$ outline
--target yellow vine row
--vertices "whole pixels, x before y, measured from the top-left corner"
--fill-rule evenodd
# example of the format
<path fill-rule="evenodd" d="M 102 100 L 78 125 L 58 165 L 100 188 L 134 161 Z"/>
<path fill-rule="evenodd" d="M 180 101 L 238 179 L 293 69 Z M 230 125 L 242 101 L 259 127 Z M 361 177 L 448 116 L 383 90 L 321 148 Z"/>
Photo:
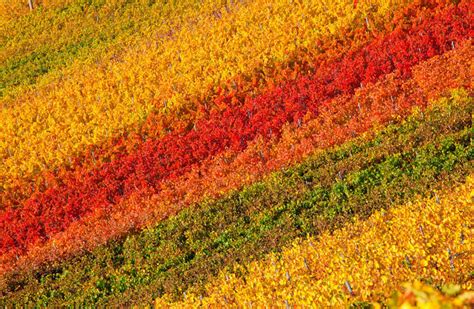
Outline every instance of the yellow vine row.
<path fill-rule="evenodd" d="M 276 306 L 308 305 L 346 307 L 356 302 L 384 302 L 391 297 L 393 291 L 401 290 L 404 282 L 423 281 L 436 286 L 458 284 L 463 290 L 472 290 L 473 284 L 471 274 L 474 265 L 472 258 L 473 247 L 472 239 L 474 216 L 474 177 L 471 175 L 464 184 L 457 187 L 453 190 L 435 194 L 432 198 L 424 199 L 395 208 L 378 212 L 366 220 L 359 218 L 332 234 L 326 233 L 317 238 L 311 237 L 301 240 L 296 240 L 292 246 L 283 250 L 282 254 L 272 254 L 262 260 L 253 262 L 247 265 L 236 265 L 233 270 L 221 273 L 217 279 L 207 287 L 208 296 L 203 298 L 189 290 L 183 303 L 167 303 L 167 296 L 156 300 L 156 306 L 186 307 L 216 305 L 258 306 L 272 304 Z"/>
<path fill-rule="evenodd" d="M 128 48 L 125 52 L 89 65 L 79 63 L 72 65 L 64 75 L 46 86 L 32 89 L 15 98 L 0 100 L 0 159 L 3 163 L 0 167 L 0 188 L 7 188 L 14 177 L 30 177 L 42 170 L 55 168 L 70 162 L 72 156 L 84 150 L 86 146 L 98 143 L 126 131 L 130 133 L 152 113 L 172 112 L 181 119 L 188 119 L 195 107 L 188 97 L 203 97 L 208 91 L 208 85 L 217 85 L 243 72 L 249 72 L 260 66 L 264 72 L 267 64 L 287 60 L 288 53 L 302 47 L 309 48 L 318 39 L 348 27 L 359 27 L 365 23 L 361 16 L 368 16 L 372 23 L 383 24 L 389 13 L 407 4 L 410 0 L 378 0 L 364 1 L 354 9 L 352 1 L 339 0 L 326 3 L 316 0 L 304 2 L 281 0 L 275 1 L 260 0 L 227 8 L 215 13 L 213 18 L 200 18 L 192 25 L 176 29 L 171 37 L 146 39 Z"/>

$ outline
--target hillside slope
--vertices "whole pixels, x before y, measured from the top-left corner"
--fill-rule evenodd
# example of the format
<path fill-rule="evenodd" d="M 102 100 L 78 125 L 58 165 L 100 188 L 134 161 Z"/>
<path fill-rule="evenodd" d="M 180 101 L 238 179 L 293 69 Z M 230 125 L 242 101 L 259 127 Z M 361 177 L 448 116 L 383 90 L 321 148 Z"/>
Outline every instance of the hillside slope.
<path fill-rule="evenodd" d="M 248 306 L 252 305 L 338 307 L 373 305 L 398 306 L 446 303 L 452 307 L 472 305 L 472 195 L 473 159 L 474 3 L 466 0 L 340 0 L 330 1 L 258 0 L 254 1 L 128 0 L 33 0 L 31 10 L 26 2 L 0 1 L 0 305 L 41 306 L 110 306 L 153 305 L 157 307 Z"/>

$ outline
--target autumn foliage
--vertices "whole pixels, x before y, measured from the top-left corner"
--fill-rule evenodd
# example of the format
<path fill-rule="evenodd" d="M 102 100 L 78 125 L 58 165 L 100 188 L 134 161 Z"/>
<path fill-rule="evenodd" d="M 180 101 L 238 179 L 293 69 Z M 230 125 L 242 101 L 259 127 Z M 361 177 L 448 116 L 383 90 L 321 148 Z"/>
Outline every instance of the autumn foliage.
<path fill-rule="evenodd" d="M 67 256 L 104 243 L 111 238 L 120 236 L 131 230 L 161 220 L 185 207 L 201 201 L 206 197 L 218 198 L 226 192 L 252 183 L 259 180 L 270 172 L 298 162 L 318 149 L 322 149 L 345 141 L 370 129 L 391 121 L 395 122 L 409 114 L 413 107 L 426 107 L 428 101 L 438 97 L 448 89 L 462 86 L 471 87 L 472 83 L 469 73 L 467 56 L 472 55 L 474 51 L 470 42 L 460 48 L 413 67 L 413 77 L 408 80 L 401 79 L 398 73 L 390 74 L 380 81 L 357 90 L 353 96 L 342 96 L 335 99 L 332 103 L 322 107 L 319 116 L 302 124 L 284 127 L 280 141 L 271 139 L 266 142 L 261 139 L 254 140 L 243 152 L 226 151 L 208 160 L 204 160 L 196 167 L 181 176 L 163 183 L 158 194 L 154 194 L 151 199 L 145 194 L 135 194 L 107 211 L 97 211 L 75 222 L 65 231 L 53 237 L 42 247 L 34 248 L 28 255 L 29 263 L 49 260 L 53 251 L 55 258 Z M 7 256 L 3 257 L 3 268 L 8 264 L 13 266 Z M 445 78 L 441 81 L 438 77 L 441 72 Z M 91 231 L 90 226 L 101 227 Z M 347 115 L 352 115 L 349 120 Z"/>
<path fill-rule="evenodd" d="M 204 201 L 152 226 L 126 236 L 64 260 L 57 260 L 36 268 L 27 263 L 4 276 L 5 283 L 1 286 L 14 303 L 30 298 L 48 305 L 76 303 L 121 305 L 146 299 L 150 300 L 160 291 L 168 293 L 175 297 L 191 285 L 199 289 L 209 279 L 209 275 L 237 261 L 246 261 L 279 248 L 295 238 L 337 228 L 342 222 L 350 222 L 354 215 L 368 216 L 376 210 L 409 201 L 416 194 L 424 195 L 438 187 L 462 180 L 464 176 L 472 171 L 471 154 L 472 123 L 471 116 L 474 107 L 470 95 L 463 90 L 456 90 L 448 97 L 441 98 L 424 111 L 419 110 L 399 125 L 390 125 L 379 132 L 351 140 L 338 147 L 315 153 L 302 163 L 273 174 L 263 180 L 214 201 Z M 53 258 L 58 252 L 54 240 L 51 247 L 45 251 Z M 89 238 L 76 239 L 79 244 Z"/>
<path fill-rule="evenodd" d="M 227 1 L 99 0 L 37 0 L 20 2 L 0 0 L 0 306 L 128 306 L 139 304 L 176 307 L 215 306 L 371 306 L 472 305 L 470 221 L 472 202 L 473 147 L 472 114 L 474 7 L 471 1 L 429 0 L 290 1 L 286 0 Z"/>
<path fill-rule="evenodd" d="M 267 139 L 280 136 L 283 124 L 303 122 L 303 117 L 311 118 L 318 114 L 319 108 L 326 101 L 339 95 L 352 94 L 356 87 L 375 81 L 382 75 L 397 69 L 402 77 L 410 76 L 412 65 L 450 49 L 452 41 L 458 44 L 469 37 L 470 24 L 467 23 L 468 7 L 447 10 L 426 20 L 420 24 L 406 30 L 400 29 L 332 62 L 324 63 L 312 74 L 271 88 L 254 98 L 249 98 L 241 105 L 226 109 L 222 112 L 212 111 L 208 117 L 195 122 L 193 131 L 171 133 L 160 139 L 143 142 L 136 151 L 128 155 L 119 156 L 95 169 L 76 170 L 52 181 L 45 192 L 35 193 L 19 208 L 6 210 L 0 216 L 0 228 L 3 236 L 0 245 L 0 253 L 23 253 L 28 245 L 43 242 L 52 235 L 63 230 L 71 223 L 96 208 L 105 209 L 117 203 L 134 192 L 147 190 L 150 194 L 155 192 L 163 179 L 174 178 L 188 171 L 197 163 L 226 149 L 241 151 L 257 136 Z M 215 99 L 215 105 L 227 105 L 233 101 L 227 97 Z M 423 37 L 419 35 L 421 29 L 424 33 Z"/>

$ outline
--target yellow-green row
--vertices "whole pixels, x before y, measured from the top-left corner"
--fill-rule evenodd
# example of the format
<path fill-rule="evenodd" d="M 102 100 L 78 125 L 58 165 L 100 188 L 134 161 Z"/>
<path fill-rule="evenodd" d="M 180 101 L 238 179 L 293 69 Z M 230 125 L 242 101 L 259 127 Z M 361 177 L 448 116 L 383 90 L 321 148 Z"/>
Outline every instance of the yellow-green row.
<path fill-rule="evenodd" d="M 378 211 L 366 220 L 357 218 L 332 234 L 327 232 L 316 238 L 298 239 L 280 253 L 273 253 L 261 260 L 244 265 L 235 265 L 232 272 L 227 271 L 220 274 L 217 280 L 211 282 L 206 289 L 207 296 L 201 299 L 199 294 L 187 293 L 185 301 L 177 303 L 167 303 L 165 298 L 155 300 L 156 308 L 168 307 L 233 306 L 241 307 L 274 305 L 282 307 L 287 306 L 348 307 L 352 304 L 389 303 L 393 291 L 401 290 L 405 282 L 422 281 L 438 287 L 459 285 L 454 292 L 459 293 L 461 289 L 472 291 L 473 285 L 471 280 L 473 263 L 471 253 L 473 249 L 472 236 L 474 217 L 474 177 L 467 177 L 466 183 L 442 192 L 436 192 L 434 197 L 424 199 L 387 210 Z M 472 293 L 470 298 L 458 299 L 458 306 L 467 305 L 474 300 Z"/>

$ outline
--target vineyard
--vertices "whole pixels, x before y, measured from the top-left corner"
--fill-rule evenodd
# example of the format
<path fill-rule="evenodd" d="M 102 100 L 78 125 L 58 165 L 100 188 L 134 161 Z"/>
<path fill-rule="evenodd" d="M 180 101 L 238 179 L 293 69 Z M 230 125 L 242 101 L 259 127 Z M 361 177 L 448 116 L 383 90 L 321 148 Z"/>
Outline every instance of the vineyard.
<path fill-rule="evenodd" d="M 474 216 L 474 99 L 474 2 L 467 0 L 172 0 L 0 0 L 0 307 L 130 307 L 167 308 L 210 307 L 461 308 L 474 306 L 474 249 L 472 240 Z"/>

